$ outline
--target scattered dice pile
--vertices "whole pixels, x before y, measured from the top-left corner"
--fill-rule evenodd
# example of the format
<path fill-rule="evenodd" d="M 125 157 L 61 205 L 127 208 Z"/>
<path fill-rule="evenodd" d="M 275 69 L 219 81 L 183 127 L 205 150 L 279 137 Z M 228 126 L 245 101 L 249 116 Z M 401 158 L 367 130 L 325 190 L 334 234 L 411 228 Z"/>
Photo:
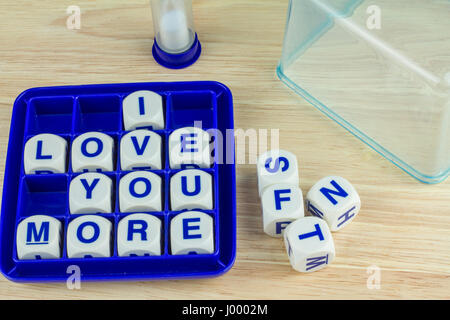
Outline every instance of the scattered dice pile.
<path fill-rule="evenodd" d="M 302 192 L 299 186 L 298 164 L 295 155 L 287 151 L 281 150 L 271 150 L 260 156 L 257 163 L 258 187 L 262 205 L 264 232 L 273 237 L 284 237 L 285 246 L 292 266 L 295 270 L 302 272 L 311 272 L 319 270 L 331 263 L 335 256 L 335 249 L 331 231 L 337 231 L 341 229 L 357 216 L 361 206 L 360 197 L 353 186 L 344 178 L 336 176 L 328 176 L 318 181 L 308 192 L 306 198 L 306 209 L 312 216 L 305 216 L 305 211 Z"/>

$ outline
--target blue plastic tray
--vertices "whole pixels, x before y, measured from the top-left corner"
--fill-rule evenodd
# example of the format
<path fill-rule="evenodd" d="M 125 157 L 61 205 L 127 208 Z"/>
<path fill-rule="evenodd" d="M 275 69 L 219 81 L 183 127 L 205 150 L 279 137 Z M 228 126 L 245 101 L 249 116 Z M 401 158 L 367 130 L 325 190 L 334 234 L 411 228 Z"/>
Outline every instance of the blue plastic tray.
<path fill-rule="evenodd" d="M 174 129 L 194 125 L 194 121 L 202 121 L 203 130 L 215 128 L 220 130 L 225 138 L 227 129 L 233 129 L 233 106 L 231 91 L 222 84 L 215 82 L 181 82 L 177 83 L 136 83 L 33 88 L 25 91 L 17 97 L 13 110 L 3 189 L 2 213 L 0 219 L 0 269 L 8 279 L 15 281 L 60 281 L 68 278 L 67 268 L 72 265 L 80 266 L 82 280 L 116 280 L 182 278 L 217 276 L 229 270 L 234 263 L 236 246 L 236 207 L 235 164 L 215 164 L 209 169 L 202 169 L 214 175 L 214 210 L 202 211 L 212 216 L 215 224 L 215 253 L 205 255 L 170 255 L 169 232 L 170 220 L 178 213 L 169 211 L 169 179 L 177 170 L 170 170 L 167 149 L 168 137 Z M 67 258 L 65 240 L 68 223 L 74 218 L 69 214 L 68 197 L 68 186 L 74 174 L 69 161 L 68 172 L 64 174 L 25 175 L 23 167 L 23 153 L 25 142 L 32 136 L 42 133 L 56 134 L 66 139 L 70 145 L 74 138 L 81 133 L 91 131 L 101 131 L 113 137 L 118 151 L 120 138 L 124 135 L 121 102 L 128 94 L 140 90 L 148 90 L 156 92 L 163 96 L 165 108 L 165 130 L 154 130 L 164 138 L 165 168 L 154 172 L 163 177 L 165 206 L 163 212 L 153 214 L 163 220 L 162 256 L 128 257 L 118 257 L 115 237 L 118 221 L 127 214 L 118 212 L 118 183 L 124 172 L 120 171 L 119 152 L 116 151 L 116 171 L 105 173 L 116 182 L 115 212 L 101 215 L 114 222 L 114 252 L 111 258 Z M 15 241 L 15 228 L 22 219 L 34 214 L 45 214 L 59 219 L 64 226 L 62 259 L 22 260 L 17 259 Z M 229 145 L 220 155 L 217 151 L 216 160 L 220 156 L 227 160 L 227 149 L 234 160 L 234 145 Z"/>

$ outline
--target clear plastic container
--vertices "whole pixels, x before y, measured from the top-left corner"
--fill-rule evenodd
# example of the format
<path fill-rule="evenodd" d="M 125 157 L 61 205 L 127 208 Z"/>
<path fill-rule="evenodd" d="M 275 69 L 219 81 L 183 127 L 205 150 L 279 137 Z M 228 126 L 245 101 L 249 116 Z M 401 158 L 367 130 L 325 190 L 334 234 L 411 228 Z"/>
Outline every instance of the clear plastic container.
<path fill-rule="evenodd" d="M 277 71 L 279 78 L 316 107 L 395 164 L 422 182 L 435 183 L 443 181 L 450 173 L 450 0 L 379 0 L 375 1 L 353 0 L 290 0 L 282 55 Z"/>

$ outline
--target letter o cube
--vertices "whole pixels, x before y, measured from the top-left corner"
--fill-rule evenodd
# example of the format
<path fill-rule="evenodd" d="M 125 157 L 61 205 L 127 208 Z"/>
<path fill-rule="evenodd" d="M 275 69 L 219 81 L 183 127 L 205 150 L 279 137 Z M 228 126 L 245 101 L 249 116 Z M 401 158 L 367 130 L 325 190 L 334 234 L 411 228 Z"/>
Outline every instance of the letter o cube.
<path fill-rule="evenodd" d="M 337 231 L 341 229 L 354 219 L 359 212 L 361 205 L 360 197 L 352 184 L 342 177 L 334 176 L 330 176 L 324 178 L 319 181 L 311 188 L 307 194 L 306 199 L 307 210 L 313 215 L 323 219 L 327 222 L 332 232 L 333 231 Z"/>
<path fill-rule="evenodd" d="M 69 258 L 101 257 L 110 257 L 112 250 L 111 242 L 112 224 L 109 220 L 103 217 L 94 215 L 84 215 L 74 219 L 74 220 L 70 222 L 67 231 L 67 254 Z"/>
<path fill-rule="evenodd" d="M 121 212 L 158 211 L 162 211 L 162 181 L 161 177 L 152 172 L 144 171 L 135 171 L 130 173 L 129 173 L 122 177 L 119 184 L 119 206 Z"/>
<path fill-rule="evenodd" d="M 301 218 L 291 223 L 284 231 L 284 240 L 288 256 L 291 264 L 294 269 L 300 272 L 311 272 L 319 270 L 323 268 L 332 262 L 335 256 L 335 249 L 333 239 L 327 223 L 323 220 L 319 218 L 310 216 Z"/>
<path fill-rule="evenodd" d="M 75 138 L 72 144 L 71 157 L 71 164 L 73 172 L 102 171 L 114 171 L 114 139 L 104 133 L 96 132 L 87 132 Z"/>

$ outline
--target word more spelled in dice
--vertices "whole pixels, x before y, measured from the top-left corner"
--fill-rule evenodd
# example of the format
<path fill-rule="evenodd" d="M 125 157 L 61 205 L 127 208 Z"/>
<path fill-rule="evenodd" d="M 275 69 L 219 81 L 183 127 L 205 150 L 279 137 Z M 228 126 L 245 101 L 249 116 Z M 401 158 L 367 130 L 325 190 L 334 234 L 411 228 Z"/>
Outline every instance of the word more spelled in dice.
<path fill-rule="evenodd" d="M 210 254 L 214 253 L 214 225 L 213 218 L 206 213 L 195 211 L 187 211 L 176 215 L 170 222 L 170 237 L 171 255 L 184 255 L 193 253 L 198 254 Z"/>
<path fill-rule="evenodd" d="M 33 215 L 22 220 L 17 227 L 16 238 L 17 257 L 22 260 L 39 259 L 56 259 L 61 257 L 62 229 L 62 223 L 57 219 L 53 217 L 44 215 Z"/>
<path fill-rule="evenodd" d="M 152 215 L 144 213 L 139 213 L 135 214 L 131 214 L 121 219 L 118 225 L 117 234 L 117 248 L 119 256 L 138 256 L 161 255 L 161 220 Z"/>
<path fill-rule="evenodd" d="M 257 165 L 258 187 L 260 198 L 265 188 L 273 184 L 282 183 L 286 183 L 294 185 L 299 185 L 298 165 L 296 156 L 289 152 L 284 150 L 271 150 L 258 157 Z"/>
<path fill-rule="evenodd" d="M 123 101 L 123 119 L 124 127 L 127 131 L 146 128 L 157 130 L 164 129 L 164 114 L 162 97 L 158 94 L 151 91 L 141 90 L 129 94 Z"/>
<path fill-rule="evenodd" d="M 24 152 L 24 168 L 25 174 L 60 173 L 66 172 L 67 155 L 68 145 L 66 140 L 59 136 L 52 134 L 40 134 L 31 138 L 26 142 Z"/>
<path fill-rule="evenodd" d="M 320 218 L 308 216 L 299 219 L 289 224 L 284 233 L 284 240 L 288 256 L 291 264 L 294 269 L 300 272 L 311 272 L 319 270 L 323 268 L 332 262 L 335 256 L 335 249 L 333 239 L 327 223 Z"/>
<path fill-rule="evenodd" d="M 67 231 L 67 254 L 69 258 L 101 257 L 110 257 L 112 253 L 112 222 L 104 217 L 96 215 L 83 215 L 76 218 L 69 223 Z"/>
<path fill-rule="evenodd" d="M 361 206 L 361 201 L 357 192 L 350 182 L 343 178 L 336 176 L 328 176 L 315 183 L 307 194 L 306 199 L 307 211 L 313 215 L 323 219 L 327 222 L 332 232 L 333 231 L 337 231 L 341 229 L 354 219 L 360 210 Z"/>
<path fill-rule="evenodd" d="M 99 132 L 87 132 L 75 138 L 72 144 L 71 153 L 71 163 L 73 172 L 104 171 L 114 171 L 114 142 L 113 138 L 106 134 Z"/>
<path fill-rule="evenodd" d="M 269 186 L 265 188 L 261 196 L 262 209 L 263 213 L 263 218 L 264 232 L 273 237 L 281 237 L 284 230 L 290 223 L 304 216 L 303 196 L 300 188 L 296 185 L 280 183 Z"/>

